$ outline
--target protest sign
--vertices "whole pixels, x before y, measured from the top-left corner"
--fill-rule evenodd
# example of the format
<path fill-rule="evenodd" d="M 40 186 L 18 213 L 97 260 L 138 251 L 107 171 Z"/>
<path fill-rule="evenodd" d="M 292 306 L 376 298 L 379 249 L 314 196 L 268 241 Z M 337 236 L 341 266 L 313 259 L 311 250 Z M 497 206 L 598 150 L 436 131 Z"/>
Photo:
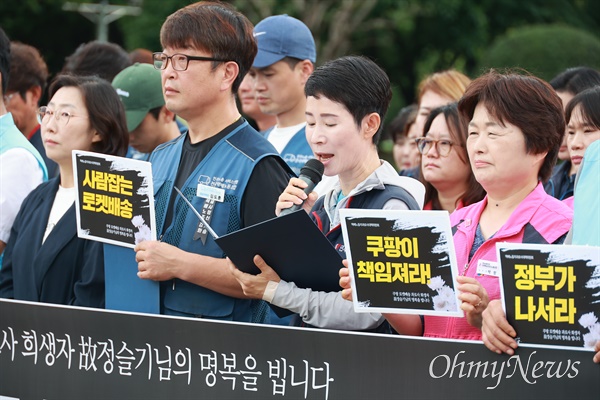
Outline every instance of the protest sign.
<path fill-rule="evenodd" d="M 574 348 L 593 348 L 596 341 L 600 339 L 600 256 L 600 247 L 586 246 L 548 245 L 501 243 L 496 245 L 501 269 L 501 290 L 504 308 L 508 320 L 517 332 L 519 342 L 524 343 Z"/>
<path fill-rule="evenodd" d="M 156 234 L 151 166 L 149 162 L 89 152 L 74 150 L 73 155 L 74 178 L 77 191 L 76 204 L 76 212 L 79 237 L 132 248 L 141 240 L 156 240 Z"/>
<path fill-rule="evenodd" d="M 352 277 L 353 299 L 356 312 L 408 313 L 424 315 L 453 316 L 463 316 L 457 297 L 455 278 L 458 272 L 448 213 L 443 211 L 367 210 L 359 209 L 341 209 L 340 214 L 347 256 Z"/>

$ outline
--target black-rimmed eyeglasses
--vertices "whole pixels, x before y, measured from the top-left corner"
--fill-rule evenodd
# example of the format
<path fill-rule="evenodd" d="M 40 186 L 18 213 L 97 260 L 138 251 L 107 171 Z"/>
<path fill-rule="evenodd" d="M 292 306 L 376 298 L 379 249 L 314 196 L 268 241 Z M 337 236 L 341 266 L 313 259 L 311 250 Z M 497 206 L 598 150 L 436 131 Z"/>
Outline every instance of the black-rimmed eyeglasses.
<path fill-rule="evenodd" d="M 177 71 L 185 71 L 188 67 L 189 61 L 202 61 L 225 62 L 230 60 L 219 59 L 211 57 L 196 56 L 192 56 L 184 54 L 179 53 L 169 56 L 164 53 L 160 52 L 154 52 L 153 55 L 153 64 L 156 69 L 163 70 L 167 67 L 169 60 L 171 60 L 171 64 L 173 69 Z"/>

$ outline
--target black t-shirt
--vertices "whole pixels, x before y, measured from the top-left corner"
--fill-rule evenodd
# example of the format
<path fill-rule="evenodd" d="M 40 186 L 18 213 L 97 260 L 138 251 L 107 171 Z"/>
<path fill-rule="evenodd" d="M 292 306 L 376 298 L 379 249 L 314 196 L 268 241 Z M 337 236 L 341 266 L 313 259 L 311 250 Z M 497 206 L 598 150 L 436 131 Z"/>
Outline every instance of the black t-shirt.
<path fill-rule="evenodd" d="M 242 198 L 241 207 L 241 227 L 247 227 L 271 218 L 275 217 L 275 206 L 278 198 L 287 185 L 290 175 L 283 165 L 283 161 L 277 157 L 269 156 L 259 161 L 252 173 Z M 181 188 L 199 164 L 219 141 L 245 122 L 244 118 L 241 118 L 224 129 L 216 135 L 194 144 L 190 142 L 189 135 L 185 138 L 182 148 L 182 153 L 175 181 L 175 186 Z M 172 193 L 162 232 L 170 225 L 173 215 L 173 204 L 177 196 L 176 191 Z"/>

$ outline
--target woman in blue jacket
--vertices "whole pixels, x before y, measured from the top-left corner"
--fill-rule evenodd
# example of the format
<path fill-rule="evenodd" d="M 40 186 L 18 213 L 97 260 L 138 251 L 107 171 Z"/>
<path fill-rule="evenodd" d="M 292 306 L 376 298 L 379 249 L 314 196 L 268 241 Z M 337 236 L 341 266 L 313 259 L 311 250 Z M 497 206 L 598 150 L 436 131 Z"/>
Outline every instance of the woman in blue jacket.
<path fill-rule="evenodd" d="M 76 228 L 75 193 L 71 150 L 82 150 L 114 155 L 125 155 L 128 139 L 124 109 L 115 91 L 109 83 L 97 77 L 82 77 L 63 75 L 57 77 L 50 88 L 50 102 L 39 110 L 43 143 L 48 157 L 59 165 L 59 176 L 37 187 L 25 200 L 15 220 L 4 256 L 3 267 L 0 271 L 0 297 L 51 303 L 103 308 L 105 298 L 102 243 L 78 238 Z"/>

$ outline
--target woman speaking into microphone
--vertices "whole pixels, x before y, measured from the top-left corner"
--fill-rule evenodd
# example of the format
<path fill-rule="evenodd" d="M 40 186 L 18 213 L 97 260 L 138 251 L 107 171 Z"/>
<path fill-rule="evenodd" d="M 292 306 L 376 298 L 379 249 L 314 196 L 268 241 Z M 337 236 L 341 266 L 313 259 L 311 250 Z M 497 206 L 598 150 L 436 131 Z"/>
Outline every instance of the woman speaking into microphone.
<path fill-rule="evenodd" d="M 316 192 L 304 193 L 308 185 L 305 179 L 293 178 L 279 198 L 276 211 L 278 215 L 285 209 L 300 205 L 345 259 L 339 212 L 342 208 L 384 209 L 406 210 L 423 208 L 424 186 L 415 179 L 400 176 L 389 163 L 379 158 L 377 146 L 382 130 L 382 124 L 392 96 L 389 79 L 385 72 L 374 62 L 364 57 L 351 56 L 336 59 L 316 69 L 306 83 L 305 92 L 307 97 L 306 114 L 307 121 L 306 136 L 315 156 L 324 166 L 324 175 L 337 177 L 337 181 L 331 190 L 319 198 Z M 273 305 L 292 311 L 298 315 L 292 319 L 292 325 L 334 329 L 353 330 L 388 331 L 384 318 L 378 313 L 354 313 L 352 303 L 343 300 L 339 292 L 323 292 L 299 288 L 294 283 L 282 281 L 277 274 L 258 254 L 254 260 L 261 273 L 257 275 L 244 273 L 231 264 L 231 271 L 240 283 L 246 296 L 257 299 L 264 299 Z"/>

